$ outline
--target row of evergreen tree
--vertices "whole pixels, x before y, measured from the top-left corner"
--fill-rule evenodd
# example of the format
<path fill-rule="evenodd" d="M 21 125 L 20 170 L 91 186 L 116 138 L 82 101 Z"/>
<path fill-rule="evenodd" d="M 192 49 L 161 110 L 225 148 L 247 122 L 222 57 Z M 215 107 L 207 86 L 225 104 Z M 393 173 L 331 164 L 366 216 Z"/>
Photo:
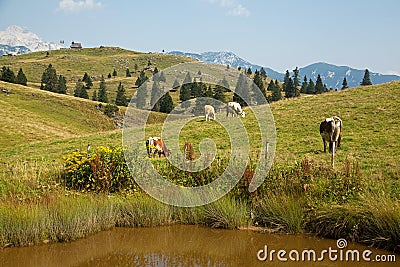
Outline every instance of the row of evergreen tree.
<path fill-rule="evenodd" d="M 3 81 L 11 83 L 19 84 L 27 86 L 27 79 L 24 73 L 23 72 L 22 68 L 20 68 L 17 74 L 17 76 L 15 76 L 15 73 L 8 67 L 3 66 L 1 70 L 0 71 L 0 80 Z"/>

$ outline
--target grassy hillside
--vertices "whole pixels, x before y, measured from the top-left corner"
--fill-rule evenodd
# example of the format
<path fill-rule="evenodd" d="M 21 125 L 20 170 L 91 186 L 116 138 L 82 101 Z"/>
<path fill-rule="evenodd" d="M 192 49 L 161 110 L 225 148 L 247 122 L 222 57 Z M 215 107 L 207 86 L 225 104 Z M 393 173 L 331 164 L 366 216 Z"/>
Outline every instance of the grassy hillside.
<path fill-rule="evenodd" d="M 93 90 L 99 88 L 99 81 L 102 74 L 105 77 L 110 99 L 115 99 L 116 92 L 119 82 L 122 82 L 125 88 L 127 96 L 132 97 L 135 91 L 133 87 L 140 70 L 148 68 L 153 69 L 156 67 L 160 70 L 179 63 L 193 61 L 192 59 L 185 57 L 155 53 L 144 53 L 127 50 L 116 47 L 105 47 L 101 48 L 67 49 L 49 51 L 49 56 L 46 51 L 42 52 L 37 52 L 10 57 L 0 57 L 0 66 L 10 67 L 16 75 L 20 67 L 22 68 L 28 80 L 28 85 L 39 88 L 42 74 L 50 63 L 57 70 L 57 75 L 61 74 L 66 77 L 67 81 L 68 93 L 72 95 L 77 80 L 82 78 L 86 71 L 93 79 L 93 84 L 92 89 L 88 90 L 89 95 L 91 98 Z M 114 78 L 108 79 L 107 75 L 115 69 L 118 75 Z M 126 77 L 126 71 L 127 67 L 132 73 L 132 77 Z M 150 77 L 152 74 L 151 70 L 146 70 L 146 74 Z M 138 69 L 136 73 L 134 68 L 137 63 Z M 147 66 L 150 60 L 151 65 Z"/>

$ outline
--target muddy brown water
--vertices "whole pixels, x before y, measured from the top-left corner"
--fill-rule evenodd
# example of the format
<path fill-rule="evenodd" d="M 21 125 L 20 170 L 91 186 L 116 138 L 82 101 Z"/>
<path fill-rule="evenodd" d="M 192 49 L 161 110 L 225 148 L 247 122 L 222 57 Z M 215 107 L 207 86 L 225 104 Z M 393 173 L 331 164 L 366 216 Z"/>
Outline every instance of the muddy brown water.
<path fill-rule="evenodd" d="M 348 243 L 347 247 L 339 249 L 336 240 L 318 238 L 311 236 L 261 233 L 248 230 L 219 230 L 199 226 L 181 225 L 146 228 L 117 228 L 99 233 L 84 239 L 68 243 L 58 243 L 28 247 L 0 249 L 0 266 L 369 266 L 399 266 L 400 254 L 395 254 L 389 251 L 375 249 L 357 244 Z M 361 260 L 352 262 L 352 253 L 357 250 Z M 377 262 L 376 259 L 395 260 L 391 255 L 395 255 L 397 262 Z M 281 259 L 287 259 L 286 263 L 280 260 L 277 254 L 279 250 L 284 250 L 287 254 L 281 254 Z M 319 261 L 322 250 L 328 250 L 323 255 L 323 261 Z M 368 250 L 372 251 L 370 255 L 365 255 L 369 262 L 363 259 L 363 253 L 369 254 Z M 317 254 L 314 262 L 311 250 Z M 265 248 L 267 248 L 267 259 L 261 262 L 265 257 Z M 272 249 L 276 251 L 272 255 L 272 262 L 270 257 Z M 299 261 L 296 260 L 297 252 L 299 256 Z M 332 259 L 329 259 L 329 248 L 331 255 Z M 342 260 L 339 259 L 342 252 Z M 348 261 L 345 260 L 348 253 Z"/>

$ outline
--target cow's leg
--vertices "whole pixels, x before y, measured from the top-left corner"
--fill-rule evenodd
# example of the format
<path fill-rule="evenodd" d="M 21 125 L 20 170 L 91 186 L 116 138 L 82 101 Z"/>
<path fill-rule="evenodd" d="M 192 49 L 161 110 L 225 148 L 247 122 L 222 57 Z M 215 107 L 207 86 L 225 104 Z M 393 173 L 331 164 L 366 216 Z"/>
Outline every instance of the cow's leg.
<path fill-rule="evenodd" d="M 326 153 L 326 141 L 323 137 L 322 140 L 323 138 L 324 149 L 324 153 Z"/>
<path fill-rule="evenodd" d="M 333 142 L 329 142 L 329 153 L 331 153 L 333 148 Z"/>

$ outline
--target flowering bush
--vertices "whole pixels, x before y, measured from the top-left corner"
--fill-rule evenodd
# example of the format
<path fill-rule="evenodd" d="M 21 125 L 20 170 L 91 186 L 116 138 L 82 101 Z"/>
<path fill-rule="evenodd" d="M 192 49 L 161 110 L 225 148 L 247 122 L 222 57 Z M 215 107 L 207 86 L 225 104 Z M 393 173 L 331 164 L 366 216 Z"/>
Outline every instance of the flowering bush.
<path fill-rule="evenodd" d="M 92 154 L 85 152 L 73 152 L 64 156 L 65 164 L 65 180 L 67 188 L 81 190 L 100 192 L 115 192 L 124 189 L 135 189 L 137 185 L 134 181 L 125 162 L 123 148 L 119 146 L 111 147 L 100 146 L 96 150 L 96 152 Z"/>

